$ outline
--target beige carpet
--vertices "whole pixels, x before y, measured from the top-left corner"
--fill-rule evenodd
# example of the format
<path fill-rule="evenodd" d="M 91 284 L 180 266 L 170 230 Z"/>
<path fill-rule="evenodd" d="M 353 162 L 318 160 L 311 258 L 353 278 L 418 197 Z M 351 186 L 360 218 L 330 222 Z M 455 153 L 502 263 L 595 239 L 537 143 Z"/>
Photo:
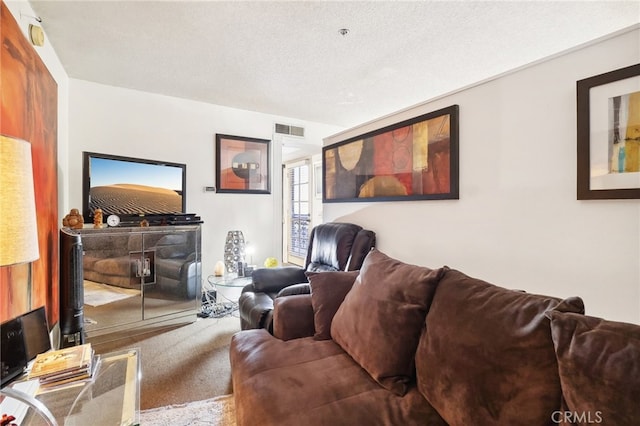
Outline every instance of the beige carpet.
<path fill-rule="evenodd" d="M 140 409 L 143 410 L 205 400 L 215 397 L 231 394 L 232 390 L 229 355 L 229 346 L 232 335 L 240 330 L 240 320 L 236 317 L 226 317 L 221 319 L 207 318 L 198 320 L 190 324 L 155 329 L 143 334 L 136 334 L 132 330 L 116 340 L 93 345 L 97 353 L 105 353 L 130 348 L 139 348 L 141 353 L 141 386 Z"/>
<path fill-rule="evenodd" d="M 225 395 L 206 400 L 145 410 L 140 413 L 140 426 L 196 426 L 200 425 L 227 426 L 235 426 L 235 411 L 233 395 Z"/>

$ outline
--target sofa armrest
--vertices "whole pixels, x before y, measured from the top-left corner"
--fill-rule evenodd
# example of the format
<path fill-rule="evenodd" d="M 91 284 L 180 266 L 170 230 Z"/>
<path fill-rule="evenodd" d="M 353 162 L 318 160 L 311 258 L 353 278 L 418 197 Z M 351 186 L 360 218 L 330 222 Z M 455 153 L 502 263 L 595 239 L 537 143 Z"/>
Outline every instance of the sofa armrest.
<path fill-rule="evenodd" d="M 278 293 L 276 297 L 293 296 L 291 295 L 311 294 L 311 288 L 309 283 L 299 283 L 301 284 L 296 284 L 288 286 L 284 288 Z"/>
<path fill-rule="evenodd" d="M 274 302 L 273 321 L 273 335 L 282 340 L 289 340 L 297 338 L 313 336 L 315 332 L 314 319 L 314 312 L 312 307 L 310 294 L 303 294 L 276 298 Z"/>
<path fill-rule="evenodd" d="M 277 293 L 279 291 L 283 288 L 293 284 L 303 283 L 308 282 L 304 269 L 297 267 L 280 267 L 278 268 L 260 268 L 253 271 L 252 276 L 253 286 L 255 292 L 264 292 L 268 293 L 273 292 Z"/>
<path fill-rule="evenodd" d="M 261 328 L 270 329 L 272 311 L 273 309 L 273 300 L 267 293 L 247 291 L 241 294 L 238 303 L 242 330 L 248 329 Z"/>

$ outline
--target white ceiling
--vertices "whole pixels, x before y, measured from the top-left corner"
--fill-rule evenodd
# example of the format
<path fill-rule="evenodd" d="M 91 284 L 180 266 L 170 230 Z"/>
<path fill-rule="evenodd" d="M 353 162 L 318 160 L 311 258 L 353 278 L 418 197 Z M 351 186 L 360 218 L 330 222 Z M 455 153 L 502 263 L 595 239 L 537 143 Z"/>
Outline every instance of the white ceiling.
<path fill-rule="evenodd" d="M 640 19 L 640 1 L 419 1 L 411 2 L 369 1 L 287 1 L 68 1 L 29 1 L 41 21 L 48 41 L 53 46 L 69 76 L 78 79 L 283 116 L 298 120 L 306 120 L 349 127 L 386 115 L 639 23 Z M 346 37 L 339 34 L 342 27 L 350 30 Z"/>

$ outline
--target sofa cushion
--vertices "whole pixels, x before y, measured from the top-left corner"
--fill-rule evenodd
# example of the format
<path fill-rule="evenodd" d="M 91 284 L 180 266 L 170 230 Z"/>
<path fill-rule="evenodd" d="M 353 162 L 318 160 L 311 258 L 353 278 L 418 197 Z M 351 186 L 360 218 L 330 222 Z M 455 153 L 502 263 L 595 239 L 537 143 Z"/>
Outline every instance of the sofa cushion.
<path fill-rule="evenodd" d="M 557 358 L 563 395 L 569 412 L 582 416 L 574 419 L 579 424 L 587 424 L 590 419 L 594 422 L 613 425 L 636 424 L 640 418 L 640 326 L 626 323 L 610 321 L 599 318 L 570 313 L 563 313 L 555 310 L 547 313 L 551 320 L 551 330 Z"/>
<path fill-rule="evenodd" d="M 242 426 L 264 425 L 297 426 L 333 425 L 338 426 L 367 425 L 424 425 L 437 426 L 445 424 L 437 413 L 414 387 L 402 398 L 380 386 L 348 355 L 332 340 L 318 341 L 311 337 L 282 341 L 268 334 L 265 329 L 241 331 L 233 336 L 230 349 L 230 356 L 237 425 Z"/>
<path fill-rule="evenodd" d="M 314 313 L 314 323 L 315 331 L 314 338 L 317 340 L 325 340 L 331 338 L 331 323 L 336 312 L 347 294 L 351 289 L 360 271 L 353 271 L 349 272 L 325 272 L 321 273 L 307 272 L 307 276 L 309 280 L 311 288 L 311 301 Z"/>
<path fill-rule="evenodd" d="M 413 359 L 425 318 L 442 271 L 406 264 L 389 257 L 374 248 L 366 257 L 359 275 L 350 291 L 334 316 L 331 328 L 331 337 L 380 384 L 398 395 L 403 395 L 407 390 L 408 383 L 414 378 L 415 374 Z"/>
<path fill-rule="evenodd" d="M 426 320 L 426 326 L 416 354 L 417 387 L 448 424 L 504 425 L 509 424 L 536 425 L 550 424 L 552 413 L 560 409 L 561 392 L 549 321 L 544 312 L 561 304 L 561 299 L 505 289 L 468 276 L 456 270 L 448 270 L 440 282 Z M 575 298 L 562 303 L 563 309 L 584 312 L 581 299 Z"/>

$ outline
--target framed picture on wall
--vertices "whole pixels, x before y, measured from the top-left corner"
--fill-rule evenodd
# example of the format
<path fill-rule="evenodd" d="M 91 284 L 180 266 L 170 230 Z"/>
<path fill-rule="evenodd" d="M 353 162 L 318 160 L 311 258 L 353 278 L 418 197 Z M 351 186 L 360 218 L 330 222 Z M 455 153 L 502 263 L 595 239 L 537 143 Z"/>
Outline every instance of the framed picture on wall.
<path fill-rule="evenodd" d="M 243 193 L 270 194 L 270 140 L 220 134 L 216 134 L 216 177 L 217 193 Z"/>
<path fill-rule="evenodd" d="M 410 119 L 324 147 L 323 152 L 323 202 L 329 202 L 434 200 L 459 198 L 459 158 L 458 145 L 459 131 L 458 104 Z"/>
<path fill-rule="evenodd" d="M 631 66 L 577 81 L 577 200 L 600 199 L 640 199 L 640 63 Z"/>

